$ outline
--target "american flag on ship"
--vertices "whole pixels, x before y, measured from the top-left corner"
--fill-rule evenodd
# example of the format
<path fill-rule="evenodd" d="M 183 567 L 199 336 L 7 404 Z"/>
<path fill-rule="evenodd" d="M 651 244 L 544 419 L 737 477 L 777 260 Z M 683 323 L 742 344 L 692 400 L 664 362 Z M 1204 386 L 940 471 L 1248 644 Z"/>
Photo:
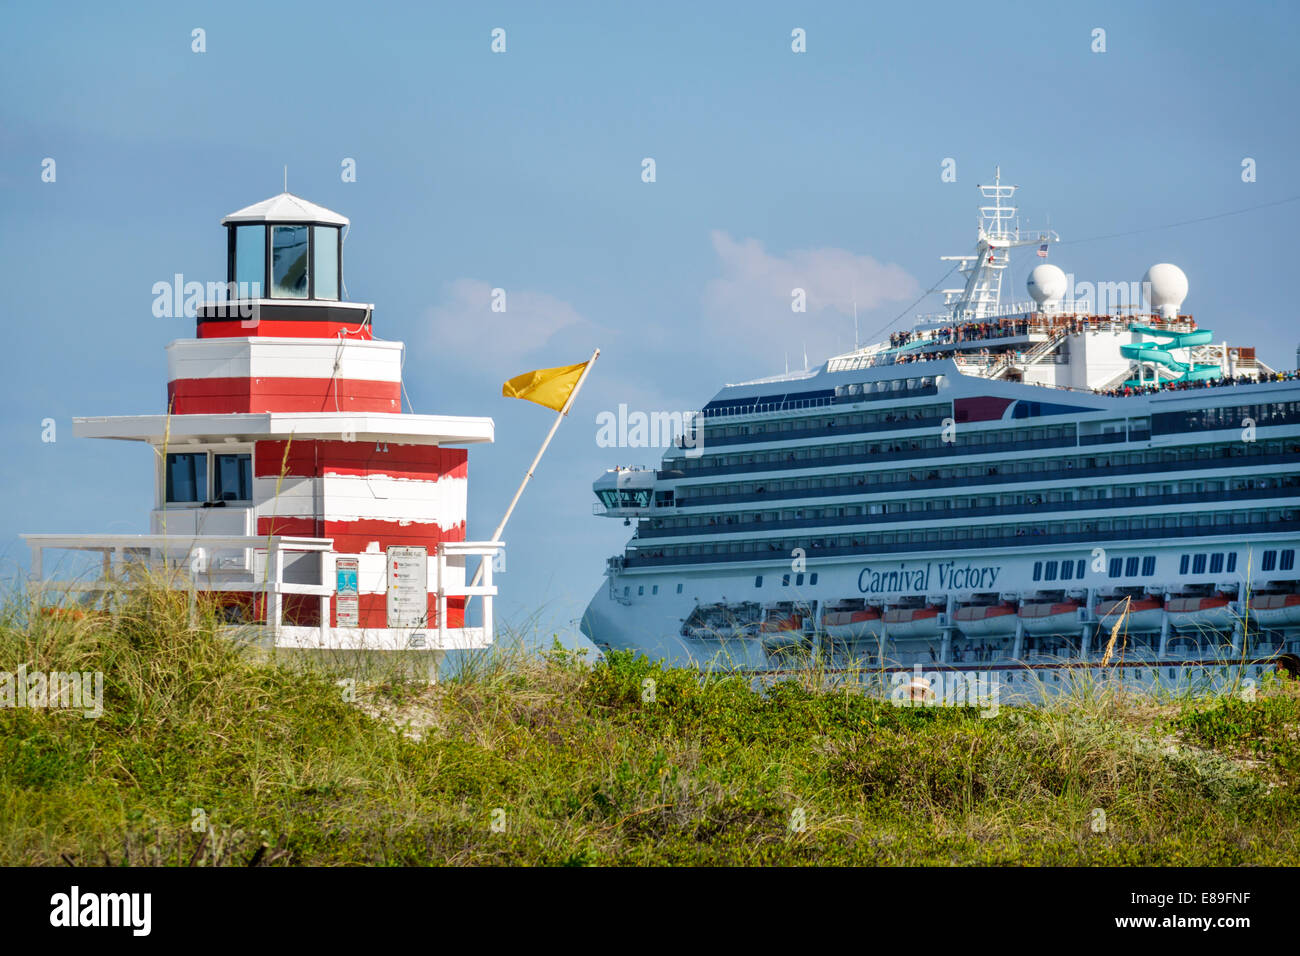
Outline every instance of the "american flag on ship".
<path fill-rule="evenodd" d="M 1048 258 L 1048 243 L 1042 243 L 1037 251 L 1038 257 L 1043 258 Z"/>

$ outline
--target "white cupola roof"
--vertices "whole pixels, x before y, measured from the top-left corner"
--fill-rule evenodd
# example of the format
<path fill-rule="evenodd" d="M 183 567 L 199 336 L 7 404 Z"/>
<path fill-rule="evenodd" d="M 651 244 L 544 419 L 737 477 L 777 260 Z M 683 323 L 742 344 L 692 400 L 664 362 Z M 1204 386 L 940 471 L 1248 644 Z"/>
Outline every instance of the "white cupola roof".
<path fill-rule="evenodd" d="M 344 216 L 287 192 L 277 195 L 229 214 L 220 221 L 222 225 L 265 222 L 276 223 L 309 223 L 348 227 L 350 221 Z"/>

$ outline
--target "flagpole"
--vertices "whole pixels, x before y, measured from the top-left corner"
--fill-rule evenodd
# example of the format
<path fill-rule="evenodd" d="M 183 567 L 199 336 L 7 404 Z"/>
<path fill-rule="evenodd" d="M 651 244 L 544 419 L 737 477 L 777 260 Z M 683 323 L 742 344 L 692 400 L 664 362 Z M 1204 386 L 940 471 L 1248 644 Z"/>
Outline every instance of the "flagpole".
<path fill-rule="evenodd" d="M 561 422 L 567 415 L 600 352 L 597 348 L 581 373 L 564 405 L 557 413 L 555 420 L 513 497 L 490 541 L 495 542 L 499 541 L 506 525 L 523 492 L 555 434 Z M 483 574 L 483 565 L 481 561 L 470 586 L 476 588 Z"/>

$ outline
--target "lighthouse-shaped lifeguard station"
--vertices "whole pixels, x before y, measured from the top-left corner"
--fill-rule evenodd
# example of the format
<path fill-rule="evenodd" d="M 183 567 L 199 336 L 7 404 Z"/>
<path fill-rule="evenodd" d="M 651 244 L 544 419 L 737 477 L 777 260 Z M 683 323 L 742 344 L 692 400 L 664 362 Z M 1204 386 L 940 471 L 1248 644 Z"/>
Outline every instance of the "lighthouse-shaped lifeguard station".
<path fill-rule="evenodd" d="M 493 639 L 493 564 L 500 542 L 466 542 L 467 445 L 494 440 L 492 419 L 403 413 L 403 344 L 375 338 L 372 305 L 345 301 L 343 251 L 348 219 L 286 192 L 226 216 L 227 295 L 198 307 L 196 333 L 167 345 L 166 413 L 74 420 L 75 436 L 145 442 L 154 450 L 155 498 L 149 535 L 28 535 L 34 582 L 43 582 L 51 549 L 91 550 L 103 554 L 103 581 L 62 583 L 60 588 L 95 592 L 131 579 L 130 563 L 181 569 L 186 587 L 218 594 L 228 621 L 267 646 L 303 649 L 427 651 L 434 667 L 446 650 L 486 647 Z M 466 627 L 467 600 L 480 599 L 479 626 Z M 479 587 L 467 584 L 480 562 L 483 570 Z"/>

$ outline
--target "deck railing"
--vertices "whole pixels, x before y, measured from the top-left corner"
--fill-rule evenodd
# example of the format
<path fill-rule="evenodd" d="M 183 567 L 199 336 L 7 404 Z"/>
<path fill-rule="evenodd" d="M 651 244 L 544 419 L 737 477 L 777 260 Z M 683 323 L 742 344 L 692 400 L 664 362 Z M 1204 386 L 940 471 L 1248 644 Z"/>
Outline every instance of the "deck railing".
<path fill-rule="evenodd" d="M 320 603 L 320 622 L 316 628 L 320 647 L 365 645 L 365 639 L 340 642 L 336 636 L 364 630 L 330 626 L 330 599 L 336 592 L 330 579 L 335 567 L 326 557 L 333 553 L 333 539 L 274 535 L 254 536 L 195 535 L 187 538 L 166 535 L 54 534 L 23 534 L 32 554 L 29 576 L 35 601 L 47 592 L 92 594 L 139 586 L 144 582 L 130 571 L 137 569 L 181 573 L 192 599 L 200 592 L 252 593 L 264 595 L 266 629 L 276 645 L 285 636 L 284 595 L 316 596 Z M 422 627 L 413 630 L 438 632 L 437 649 L 446 649 L 450 637 L 457 644 L 472 638 L 476 647 L 491 642 L 494 636 L 493 601 L 499 590 L 493 585 L 493 562 L 505 543 L 490 542 L 441 542 L 432 554 L 437 612 L 436 628 Z M 96 580 L 50 580 L 45 577 L 47 551 L 98 552 L 102 557 L 101 576 Z M 448 598 L 481 598 L 481 628 L 450 628 L 446 627 Z M 289 554 L 320 554 L 318 583 L 285 580 L 286 558 Z M 477 586 L 452 582 L 447 563 L 478 556 L 483 568 L 482 583 Z M 237 570 L 208 567 L 215 552 L 245 550 L 246 560 Z"/>

